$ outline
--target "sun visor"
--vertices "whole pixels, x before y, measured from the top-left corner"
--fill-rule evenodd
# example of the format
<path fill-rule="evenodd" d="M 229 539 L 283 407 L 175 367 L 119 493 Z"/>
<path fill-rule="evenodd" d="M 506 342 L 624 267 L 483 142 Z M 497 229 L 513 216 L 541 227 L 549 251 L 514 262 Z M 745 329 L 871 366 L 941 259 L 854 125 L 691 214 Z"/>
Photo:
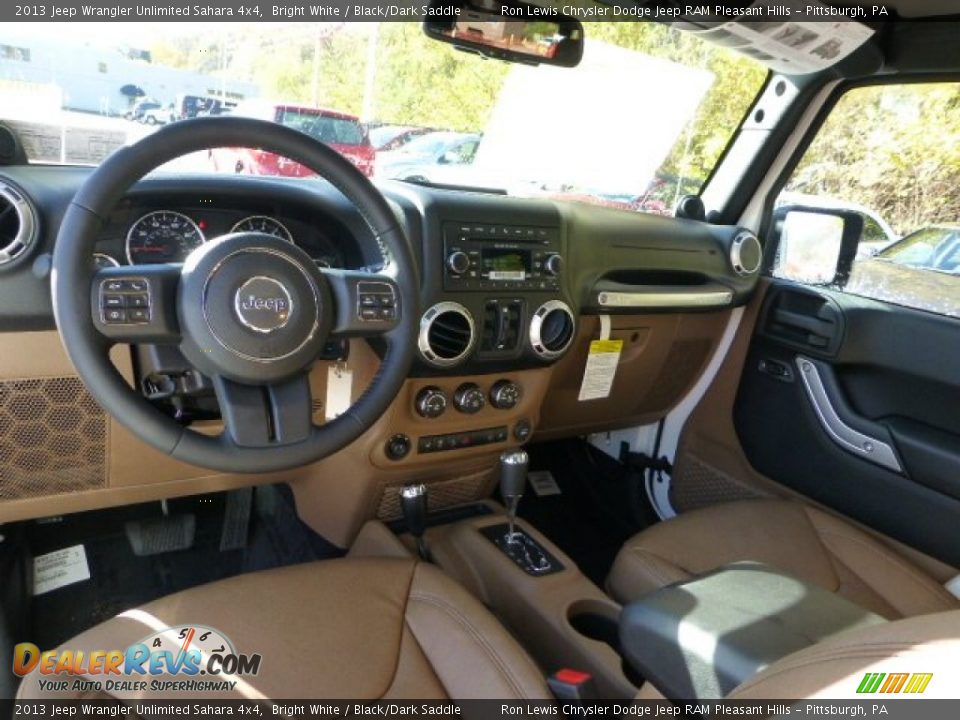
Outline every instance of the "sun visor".
<path fill-rule="evenodd" d="M 815 2 L 795 2 L 779 0 L 754 0 L 740 4 L 737 9 L 730 8 L 722 15 L 716 15 L 717 5 L 676 4 L 682 20 L 669 23 L 675 27 L 694 34 L 703 39 L 739 52 L 762 63 L 775 72 L 790 75 L 801 75 L 817 73 L 836 65 L 869 41 L 876 31 L 854 19 L 862 9 L 857 7 L 836 8 Z"/>

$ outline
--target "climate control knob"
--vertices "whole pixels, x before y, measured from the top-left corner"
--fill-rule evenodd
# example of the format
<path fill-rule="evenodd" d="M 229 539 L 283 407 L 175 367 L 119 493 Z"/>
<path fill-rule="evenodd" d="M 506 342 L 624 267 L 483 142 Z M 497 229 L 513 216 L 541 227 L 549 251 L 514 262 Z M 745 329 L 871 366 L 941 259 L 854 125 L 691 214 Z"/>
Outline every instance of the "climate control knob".
<path fill-rule="evenodd" d="M 545 259 L 544 266 L 546 272 L 550 275 L 555 277 L 560 275 L 563 269 L 564 262 L 562 256 L 558 254 L 552 254 Z"/>
<path fill-rule="evenodd" d="M 458 387 L 454 395 L 454 406 L 461 412 L 467 414 L 474 414 L 480 411 L 484 407 L 486 402 L 484 393 L 479 386 L 474 383 L 466 383 Z"/>
<path fill-rule="evenodd" d="M 496 382 L 492 387 L 490 391 L 490 400 L 493 407 L 503 410 L 509 410 L 515 408 L 519 401 L 521 396 L 521 391 L 519 385 L 512 381 L 504 379 Z"/>
<path fill-rule="evenodd" d="M 454 251 L 447 257 L 447 266 L 451 272 L 458 275 L 462 275 L 468 271 L 470 267 L 470 260 L 468 254 L 462 251 Z"/>
<path fill-rule="evenodd" d="M 421 417 L 428 418 L 436 418 L 441 416 L 446 410 L 448 401 L 445 393 L 439 388 L 432 385 L 421 390 L 417 395 L 415 401 L 415 410 Z"/>

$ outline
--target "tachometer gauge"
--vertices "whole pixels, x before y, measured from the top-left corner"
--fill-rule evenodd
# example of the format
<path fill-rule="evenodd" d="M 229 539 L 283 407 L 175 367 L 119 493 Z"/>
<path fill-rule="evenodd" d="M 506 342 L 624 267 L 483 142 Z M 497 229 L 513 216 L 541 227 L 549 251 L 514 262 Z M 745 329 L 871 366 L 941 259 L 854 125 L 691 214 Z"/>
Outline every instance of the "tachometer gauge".
<path fill-rule="evenodd" d="M 182 263 L 191 251 L 200 246 L 205 240 L 202 232 L 195 222 L 182 213 L 166 210 L 161 210 L 146 214 L 135 222 L 128 232 L 126 244 L 127 259 L 131 265 L 167 263 Z"/>
<path fill-rule="evenodd" d="M 99 270 L 111 267 L 116 267 L 120 266 L 120 262 L 110 255 L 103 253 L 93 253 L 92 260 L 95 269 Z"/>
<path fill-rule="evenodd" d="M 232 233 L 247 232 L 254 232 L 263 233 L 275 236 L 285 240 L 289 242 L 293 242 L 293 237 L 289 230 L 279 221 L 271 217 L 260 215 L 247 217 L 235 224 L 231 230 Z"/>

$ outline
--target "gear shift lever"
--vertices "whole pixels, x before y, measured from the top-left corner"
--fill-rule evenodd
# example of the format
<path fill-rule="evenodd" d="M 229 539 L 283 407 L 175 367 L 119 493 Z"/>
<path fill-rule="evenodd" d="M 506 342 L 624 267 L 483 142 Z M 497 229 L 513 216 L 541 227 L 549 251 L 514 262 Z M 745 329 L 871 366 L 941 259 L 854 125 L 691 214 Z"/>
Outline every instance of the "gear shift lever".
<path fill-rule="evenodd" d="M 505 539 L 509 543 L 513 543 L 517 538 L 515 531 L 515 523 L 518 506 L 526 487 L 529 462 L 528 454 L 522 450 L 505 451 L 500 458 L 500 492 L 506 506 L 509 524 L 508 534 Z"/>
<path fill-rule="evenodd" d="M 429 561 L 430 555 L 424 538 L 427 516 L 427 488 L 425 484 L 405 485 L 400 492 L 400 500 L 401 508 L 408 530 L 415 539 L 419 556 L 425 561 Z"/>

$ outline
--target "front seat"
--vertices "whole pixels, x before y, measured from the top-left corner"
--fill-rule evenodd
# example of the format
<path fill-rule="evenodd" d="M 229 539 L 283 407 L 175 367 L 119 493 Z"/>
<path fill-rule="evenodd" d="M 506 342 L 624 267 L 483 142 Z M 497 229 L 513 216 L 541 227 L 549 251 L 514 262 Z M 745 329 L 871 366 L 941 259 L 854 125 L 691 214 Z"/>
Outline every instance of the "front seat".
<path fill-rule="evenodd" d="M 550 699 L 542 673 L 518 644 L 477 600 L 433 566 L 404 559 L 371 558 L 323 561 L 243 575 L 180 592 L 119 615 L 62 644 L 63 650 L 122 650 L 169 627 L 204 625 L 214 628 L 231 640 L 238 653 L 259 653 L 263 658 L 258 675 L 243 677 L 231 693 L 203 693 L 203 697 L 221 699 L 469 699 L 473 698 Z M 22 681 L 17 697 L 22 700 L 61 699 L 69 696 L 42 691 L 36 670 Z M 146 690 L 131 696 L 137 699 L 172 697 L 169 693 L 151 692 L 149 681 Z M 103 681 L 103 675 L 85 678 Z"/>
<path fill-rule="evenodd" d="M 735 562 L 754 561 L 769 565 L 837 594 L 889 620 L 956 609 L 960 604 L 943 586 L 872 537 L 843 520 L 801 503 L 782 500 L 750 500 L 727 503 L 693 511 L 649 528 L 625 543 L 615 560 L 607 580 L 608 593 L 624 605 L 652 591 Z"/>
<path fill-rule="evenodd" d="M 827 700 L 848 699 L 863 700 L 881 698 L 915 697 L 945 699 L 957 699 L 960 670 L 957 659 L 960 654 L 960 612 L 954 611 L 910 618 L 839 634 L 777 661 L 732 691 L 726 699 L 742 701 L 809 699 Z"/>
<path fill-rule="evenodd" d="M 960 654 L 960 610 L 905 619 L 841 633 L 780 659 L 734 689 L 725 699 L 748 702 L 783 700 L 857 700 L 903 698 L 957 698 L 960 685 L 960 665 L 955 661 Z M 649 682 L 644 684 L 637 696 L 638 700 L 663 701 L 666 697 Z"/>

